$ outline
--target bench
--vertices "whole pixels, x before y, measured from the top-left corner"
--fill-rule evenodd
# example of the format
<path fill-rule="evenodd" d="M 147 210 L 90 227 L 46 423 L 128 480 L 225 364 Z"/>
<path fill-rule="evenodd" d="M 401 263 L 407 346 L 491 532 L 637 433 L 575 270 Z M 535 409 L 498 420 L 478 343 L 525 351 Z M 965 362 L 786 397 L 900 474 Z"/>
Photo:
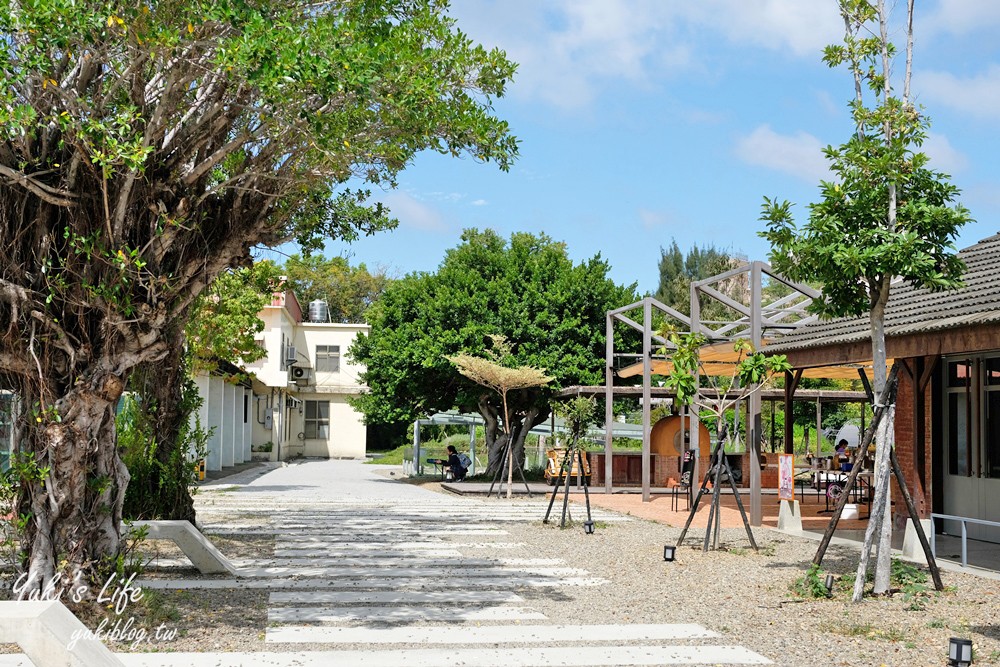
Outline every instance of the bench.
<path fill-rule="evenodd" d="M 222 574 L 237 575 L 237 569 L 209 540 L 188 521 L 178 520 L 145 520 L 132 522 L 133 530 L 145 526 L 147 539 L 159 539 L 173 541 L 191 561 L 202 574 Z"/>
<path fill-rule="evenodd" d="M 39 667 L 55 665 L 77 667 L 123 667 L 123 663 L 101 642 L 93 637 L 92 632 L 59 601 L 0 601 L 0 643 L 16 643 L 32 663 Z"/>

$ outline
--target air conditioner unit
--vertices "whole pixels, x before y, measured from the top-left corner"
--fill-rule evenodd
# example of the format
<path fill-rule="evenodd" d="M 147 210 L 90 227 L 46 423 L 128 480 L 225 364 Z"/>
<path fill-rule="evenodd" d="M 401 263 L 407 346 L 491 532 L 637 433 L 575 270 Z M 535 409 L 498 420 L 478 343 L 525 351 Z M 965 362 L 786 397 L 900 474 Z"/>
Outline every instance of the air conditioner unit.
<path fill-rule="evenodd" d="M 287 346 L 285 352 L 285 362 L 286 366 L 294 366 L 297 362 L 297 355 L 295 346 Z"/>
<path fill-rule="evenodd" d="M 290 377 L 296 384 L 301 385 L 307 384 L 310 382 L 312 375 L 312 369 L 310 368 L 296 366 L 290 369 L 289 373 Z"/>

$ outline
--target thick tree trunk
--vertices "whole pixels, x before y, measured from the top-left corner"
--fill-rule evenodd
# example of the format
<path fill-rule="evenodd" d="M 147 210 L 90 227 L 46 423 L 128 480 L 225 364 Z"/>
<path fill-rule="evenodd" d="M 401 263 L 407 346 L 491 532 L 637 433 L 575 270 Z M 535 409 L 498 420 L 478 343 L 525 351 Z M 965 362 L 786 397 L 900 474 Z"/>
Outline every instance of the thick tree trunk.
<path fill-rule="evenodd" d="M 487 396 L 479 401 L 479 412 L 485 422 L 485 437 L 488 455 L 487 474 L 492 476 L 506 467 L 506 462 L 503 456 L 507 442 L 508 434 L 496 409 L 488 403 Z M 531 407 L 524 412 L 516 411 L 511 416 L 511 429 L 514 437 L 513 448 L 514 462 L 523 469 L 525 461 L 524 445 L 528 432 L 548 416 L 548 410 L 541 410 L 536 407 Z"/>
<path fill-rule="evenodd" d="M 129 481 L 129 474 L 118 453 L 115 431 L 115 408 L 124 386 L 122 378 L 108 372 L 98 372 L 83 379 L 50 407 L 39 409 L 40 402 L 22 411 L 19 433 L 19 452 L 33 460 L 32 469 L 22 481 L 18 504 L 21 513 L 29 513 L 32 518 L 25 529 L 22 546 L 27 558 L 27 570 L 21 597 L 41 591 L 57 576 L 66 584 L 74 580 L 89 584 L 97 583 L 102 566 L 118 555 L 124 493 Z M 32 396 L 24 396 L 26 407 L 31 405 Z"/>
<path fill-rule="evenodd" d="M 148 427 L 155 446 L 154 457 L 158 464 L 144 469 L 144 475 L 133 480 L 133 487 L 126 510 L 130 518 L 184 520 L 195 523 L 196 514 L 186 478 L 189 474 L 186 464 L 188 453 L 177 449 L 187 445 L 180 438 L 190 414 L 183 404 L 184 385 L 187 381 L 187 369 L 184 363 L 184 342 L 182 336 L 171 336 L 171 352 L 161 361 L 143 366 L 136 375 L 142 409 L 141 419 L 148 419 Z"/>

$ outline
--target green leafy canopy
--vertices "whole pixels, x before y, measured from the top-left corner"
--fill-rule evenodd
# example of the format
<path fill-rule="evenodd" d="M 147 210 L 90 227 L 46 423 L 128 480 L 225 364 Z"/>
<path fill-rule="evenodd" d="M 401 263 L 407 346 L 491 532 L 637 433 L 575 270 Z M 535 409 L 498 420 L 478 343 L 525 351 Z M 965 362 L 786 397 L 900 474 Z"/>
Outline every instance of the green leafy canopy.
<path fill-rule="evenodd" d="M 446 14 L 448 3 L 438 0 L 348 0 L 332 3 L 172 0 L 150 3 L 78 0 L 0 0 L 0 31 L 6 49 L 0 59 L 0 317 L 24 332 L 32 319 L 46 328 L 72 363 L 85 367 L 91 351 L 111 351 L 92 332 L 110 330 L 135 344 L 136 362 L 164 354 L 157 333 L 184 320 L 195 299 L 217 275 L 248 260 L 251 248 L 295 241 L 309 253 L 331 238 L 351 240 L 395 225 L 382 205 L 370 203 L 367 189 L 347 187 L 347 182 L 391 185 L 417 152 L 427 149 L 450 155 L 466 154 L 507 169 L 517 154 L 517 140 L 491 109 L 516 69 L 502 51 L 475 45 Z M 29 372 L 27 344 L 17 345 L 4 366 L 18 374 Z"/>
<path fill-rule="evenodd" d="M 604 381 L 605 311 L 635 301 L 635 286 L 622 287 L 607 278 L 608 265 L 598 256 L 576 265 L 568 258 L 565 246 L 543 235 L 516 233 L 507 241 L 492 231 L 465 230 L 462 244 L 448 251 L 436 274 L 414 273 L 390 284 L 379 301 L 369 311 L 370 335 L 361 335 L 349 353 L 368 368 L 361 378 L 370 389 L 357 403 L 370 423 L 407 421 L 431 412 L 455 408 L 470 412 L 477 411 L 483 388 L 462 377 L 446 358 L 461 353 L 485 358 L 493 334 L 503 334 L 511 347 L 510 354 L 499 360 L 504 366 L 543 368 L 554 379 L 548 385 L 516 392 L 510 397 L 520 405 L 547 406 L 548 396 L 568 385 L 598 383 Z"/>
<path fill-rule="evenodd" d="M 877 19 L 876 8 L 864 0 L 846 0 L 840 4 L 850 27 L 844 44 L 828 46 L 823 59 L 831 67 L 846 65 L 856 77 L 857 97 L 850 105 L 857 132 L 846 143 L 824 149 L 834 178 L 821 183 L 819 201 L 809 206 L 809 220 L 800 227 L 794 222 L 790 202 L 765 197 L 761 217 L 768 229 L 760 233 L 773 247 L 769 257 L 773 267 L 793 280 L 822 282 L 824 299 L 813 302 L 813 310 L 827 316 L 859 316 L 875 307 L 889 282 L 897 276 L 916 286 L 937 290 L 959 287 L 964 266 L 955 254 L 954 242 L 961 227 L 972 219 L 968 211 L 956 201 L 960 191 L 948 181 L 948 176 L 929 168 L 927 155 L 920 152 L 930 121 L 918 108 L 888 93 L 884 76 L 877 73 L 882 41 L 876 36 L 864 37 L 867 24 Z M 870 106 L 864 104 L 863 93 L 865 86 L 874 99 Z M 895 191 L 894 213 L 890 216 L 890 187 Z M 895 50 L 888 44 L 887 53 L 891 57 Z"/>

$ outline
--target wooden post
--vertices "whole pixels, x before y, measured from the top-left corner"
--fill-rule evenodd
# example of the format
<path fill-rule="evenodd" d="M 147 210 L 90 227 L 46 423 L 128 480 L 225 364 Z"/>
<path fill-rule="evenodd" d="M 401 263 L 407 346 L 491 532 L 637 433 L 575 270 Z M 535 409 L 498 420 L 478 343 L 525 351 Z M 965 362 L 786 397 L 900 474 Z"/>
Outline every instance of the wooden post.
<path fill-rule="evenodd" d="M 763 521 L 761 478 L 760 461 L 761 455 L 760 440 L 761 422 L 760 411 L 761 401 L 759 391 L 753 391 L 747 402 L 747 423 L 750 440 L 747 449 L 750 460 L 750 525 L 761 526 Z M 754 350 L 759 350 L 762 342 L 762 262 L 753 262 L 751 268 L 750 301 L 751 339 Z"/>
<path fill-rule="evenodd" d="M 642 425 L 643 429 L 642 450 L 642 503 L 651 501 L 650 484 L 650 469 L 651 387 L 651 362 L 652 346 L 651 342 L 652 310 L 650 298 L 646 297 L 643 301 L 643 376 L 642 399 Z"/>
<path fill-rule="evenodd" d="M 613 334 L 614 336 L 613 318 L 612 314 L 606 314 L 606 356 L 605 381 L 605 493 L 612 494 L 612 458 L 613 436 L 613 387 L 614 367 L 613 363 L 614 347 Z"/>
<path fill-rule="evenodd" d="M 816 453 L 817 459 L 820 455 L 821 449 L 821 439 L 822 435 L 821 431 L 822 415 L 821 401 L 819 395 L 817 395 L 816 402 Z M 808 449 L 806 449 L 807 453 Z"/>

